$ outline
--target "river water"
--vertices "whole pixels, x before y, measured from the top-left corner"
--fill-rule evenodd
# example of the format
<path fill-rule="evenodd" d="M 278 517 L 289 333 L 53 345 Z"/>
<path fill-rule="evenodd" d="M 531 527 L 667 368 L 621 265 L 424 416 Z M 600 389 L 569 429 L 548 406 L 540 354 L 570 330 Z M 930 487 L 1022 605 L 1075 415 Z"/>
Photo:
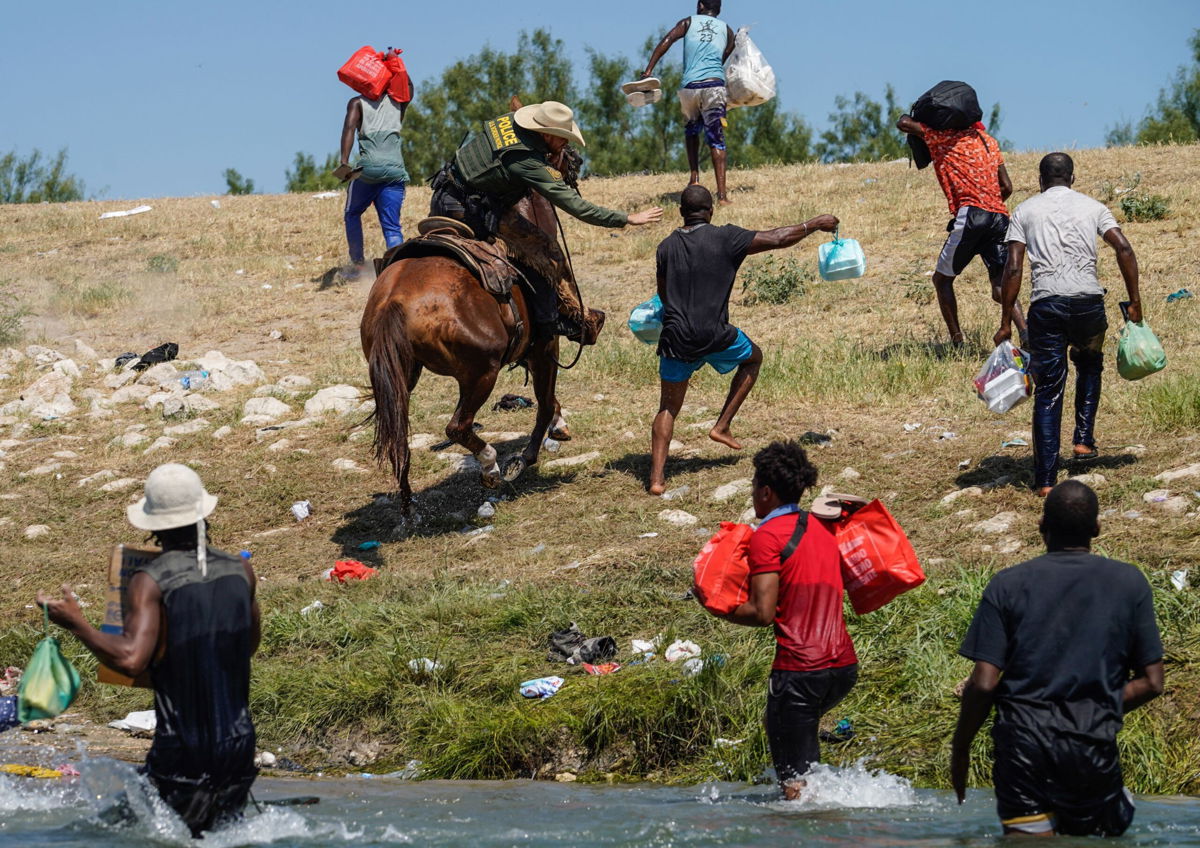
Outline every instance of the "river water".
<path fill-rule="evenodd" d="M 215 848 L 249 845 L 296 846 L 530 846 L 775 846 L 788 845 L 855 846 L 964 846 L 1001 844 L 990 791 L 973 791 L 961 808 L 948 792 L 915 790 L 903 779 L 857 767 L 841 769 L 821 767 L 812 777 L 807 800 L 782 803 L 769 786 L 717 783 L 688 787 L 645 785 L 598 786 L 541 782 L 421 782 L 394 778 L 264 779 L 255 784 L 258 801 L 317 795 L 319 804 L 299 807 L 266 806 L 262 813 L 252 811 L 244 822 L 206 837 L 201 844 Z M 131 765 L 100 759 L 76 761 L 82 776 L 59 781 L 0 776 L 0 846 L 91 848 L 187 845 L 192 843 L 181 823 L 147 796 Z M 1119 845 L 1200 845 L 1200 799 L 1140 798 L 1134 826 Z M 140 821 L 121 827 L 102 824 L 100 816 L 122 790 L 130 799 Z M 1098 844 L 1095 840 L 1060 840 L 1057 845 Z"/>

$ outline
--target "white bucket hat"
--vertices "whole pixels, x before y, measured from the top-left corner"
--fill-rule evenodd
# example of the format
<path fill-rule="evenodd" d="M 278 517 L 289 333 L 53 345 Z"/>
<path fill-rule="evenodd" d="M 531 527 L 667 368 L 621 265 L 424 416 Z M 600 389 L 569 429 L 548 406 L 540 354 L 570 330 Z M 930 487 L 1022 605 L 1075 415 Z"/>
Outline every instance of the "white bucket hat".
<path fill-rule="evenodd" d="M 517 124 L 526 129 L 568 139 L 582 147 L 586 146 L 579 127 L 574 120 L 571 108 L 557 101 L 547 101 L 543 103 L 526 106 L 516 111 L 514 119 Z"/>
<path fill-rule="evenodd" d="M 215 509 L 218 499 L 206 491 L 198 474 L 187 466 L 175 462 L 157 466 L 148 476 L 145 486 L 145 495 L 136 503 L 127 507 L 127 518 L 133 526 L 150 532 L 195 525 L 197 536 L 197 563 L 202 575 L 207 576 L 206 518 Z"/>

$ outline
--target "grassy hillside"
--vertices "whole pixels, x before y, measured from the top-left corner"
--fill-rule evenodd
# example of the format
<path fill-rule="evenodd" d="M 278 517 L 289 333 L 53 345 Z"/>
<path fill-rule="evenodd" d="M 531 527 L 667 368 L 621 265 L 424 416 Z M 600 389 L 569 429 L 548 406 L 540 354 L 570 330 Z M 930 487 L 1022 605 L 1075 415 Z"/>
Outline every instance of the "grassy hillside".
<path fill-rule="evenodd" d="M 833 212 L 868 253 L 869 274 L 848 284 L 814 280 L 818 235 L 787 252 L 748 260 L 743 280 L 803 291 L 782 306 L 737 294 L 730 314 L 766 352 L 762 377 L 734 426 L 748 450 L 734 454 L 705 438 L 728 384 L 708 371 L 695 380 L 675 435 L 682 445 L 668 465 L 669 488 L 688 488 L 668 503 L 645 494 L 650 424 L 659 395 L 654 356 L 623 327 L 625 313 L 653 291 L 653 249 L 677 222 L 673 207 L 685 178 L 678 174 L 587 181 L 588 199 L 622 209 L 667 206 L 660 226 L 613 232 L 567 223 L 584 297 L 611 315 L 602 339 L 558 385 L 576 439 L 543 461 L 599 453 L 578 465 L 542 468 L 502 491 L 493 520 L 475 518 L 485 495 L 457 451 L 416 451 L 413 478 L 422 522 L 410 537 L 398 532 L 390 476 L 372 465 L 361 413 L 326 417 L 280 432 L 241 424 L 244 402 L 264 390 L 291 407 L 280 422 L 302 419 L 304 401 L 322 386 L 367 384 L 356 331 L 366 288 L 338 283 L 333 273 L 344 254 L 339 201 L 298 195 L 149 200 L 148 214 L 99 221 L 99 213 L 136 202 L 0 207 L 0 310 L 30 309 L 24 341 L 61 350 L 83 369 L 69 390 L 79 411 L 49 421 L 0 414 L 0 610 L 0 665 L 23 664 L 41 626 L 30 604 L 36 590 L 71 580 L 100 616 L 107 551 L 113 543 L 141 541 L 122 510 L 150 469 L 169 458 L 192 463 L 221 502 L 211 524 L 218 547 L 251 550 L 261 577 L 266 634 L 254 672 L 254 706 L 263 744 L 311 767 L 388 769 L 416 757 L 433 776 L 496 777 L 564 772 L 685 779 L 708 775 L 755 777 L 768 761 L 760 722 L 772 635 L 719 622 L 680 595 L 690 586 L 690 562 L 711 528 L 743 513 L 747 497 L 713 500 L 716 487 L 751 476 L 751 453 L 775 437 L 832 433 L 832 443 L 813 450 L 824 485 L 883 498 L 909 533 L 930 577 L 925 587 L 850 625 L 862 664 L 860 684 L 833 718 L 851 717 L 859 736 L 826 757 L 870 761 L 926 785 L 946 785 L 948 741 L 958 706 L 952 691 L 969 667 L 954 651 L 991 573 L 1040 552 L 1029 448 L 1002 444 L 1029 435 L 1029 405 L 1002 417 L 987 413 L 970 386 L 999 320 L 976 262 L 957 283 L 967 349 L 949 353 L 929 278 L 949 214 L 932 174 L 892 164 L 797 166 L 733 173 L 734 204 L 717 219 L 759 229 Z M 1100 260 L 1113 329 L 1097 436 L 1104 457 L 1081 471 L 1102 475 L 1103 553 L 1138 563 L 1154 585 L 1167 651 L 1167 696 L 1131 718 L 1123 737 L 1131 783 L 1141 792 L 1195 791 L 1200 784 L 1200 683 L 1199 476 L 1157 482 L 1155 475 L 1200 461 L 1200 300 L 1163 301 L 1181 286 L 1196 289 L 1200 146 L 1079 152 L 1076 187 L 1118 208 L 1128 186 L 1169 198 L 1167 219 L 1122 225 L 1140 258 L 1145 315 L 1168 349 L 1169 369 L 1140 383 L 1123 383 L 1111 368 L 1122 285 L 1110 250 Z M 218 407 L 169 419 L 135 401 L 114 403 L 103 373 L 75 339 L 106 357 L 177 341 L 182 364 L 211 350 L 258 362 L 267 383 L 203 394 Z M 630 638 L 691 638 L 716 660 L 694 679 L 660 660 L 597 679 L 545 662 L 545 636 L 573 620 L 589 635 L 614 635 L 627 658 Z M 414 395 L 412 433 L 440 437 L 457 395 L 451 381 L 427 374 Z M 147 705 L 148 695 L 88 685 L 81 705 L 96 721 Z M 504 454 L 519 449 L 534 413 L 491 411 L 479 417 Z M 0 356 L 0 408 L 47 372 L 32 359 Z M 380 567 L 378 579 L 344 588 L 319 581 L 319 573 L 348 556 Z M 519 698 L 518 682 L 552 672 L 568 678 L 560 695 L 539 704 Z M 1036 154 L 1009 159 L 1017 203 L 1036 191 Z M 403 222 L 411 234 L 428 203 L 427 190 L 410 191 Z M 1185 499 L 1178 514 L 1143 496 L 1160 488 Z M 145 452 L 165 430 L 198 418 L 195 433 L 168 432 L 174 444 Z M 694 514 L 697 524 L 679 528 L 658 518 L 668 507 Z M 986 534 L 972 525 L 1004 513 L 1010 529 Z M 424 656 L 444 665 L 431 675 L 410 671 L 408 661 Z M 495 391 L 532 394 L 513 371 Z M 311 500 L 312 517 L 297 524 L 288 507 Z M 1185 590 L 1171 588 L 1171 572 L 1191 569 Z M 278 386 L 290 374 L 312 380 L 308 387 Z M 337 470 L 337 459 L 352 460 L 361 470 Z M 948 504 L 946 494 L 979 486 Z M 316 599 L 325 609 L 300 615 Z"/>

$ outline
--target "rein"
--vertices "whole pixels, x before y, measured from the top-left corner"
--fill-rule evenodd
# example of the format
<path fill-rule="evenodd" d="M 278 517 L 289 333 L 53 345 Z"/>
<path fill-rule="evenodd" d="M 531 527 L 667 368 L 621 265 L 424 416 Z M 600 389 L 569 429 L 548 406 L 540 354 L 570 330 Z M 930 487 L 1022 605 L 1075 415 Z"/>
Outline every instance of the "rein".
<path fill-rule="evenodd" d="M 582 316 L 586 316 L 586 308 L 578 284 L 566 235 L 559 216 L 557 209 L 553 204 L 549 204 L 553 212 L 571 276 L 571 284 L 580 303 Z M 560 370 L 571 370 L 578 364 L 585 346 L 581 338 L 574 358 L 569 365 L 564 365 L 551 353 L 550 358 Z"/>

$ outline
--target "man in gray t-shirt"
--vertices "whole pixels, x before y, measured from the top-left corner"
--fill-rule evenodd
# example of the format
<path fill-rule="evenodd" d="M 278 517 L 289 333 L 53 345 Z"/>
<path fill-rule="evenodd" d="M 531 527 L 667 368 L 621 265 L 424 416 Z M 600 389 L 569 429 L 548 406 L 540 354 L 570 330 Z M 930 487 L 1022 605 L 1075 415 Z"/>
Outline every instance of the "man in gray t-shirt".
<path fill-rule="evenodd" d="M 1068 349 L 1077 369 L 1073 458 L 1081 461 L 1098 456 L 1093 434 L 1100 393 L 1103 364 L 1102 346 L 1107 324 L 1103 300 L 1104 292 L 1096 276 L 1098 234 L 1114 249 L 1129 297 L 1128 321 L 1142 321 L 1136 255 L 1106 206 L 1069 188 L 1074 183 L 1073 162 L 1067 154 L 1055 152 L 1043 157 L 1039 166 L 1040 193 L 1021 204 L 1012 215 L 1007 235 L 1008 257 L 1002 282 L 1001 325 L 995 336 L 996 345 L 1011 338 L 1012 311 L 1020 290 L 1025 256 L 1028 251 L 1032 275 L 1027 344 L 1031 358 L 1030 370 L 1036 385 L 1033 424 L 1035 466 L 1033 488 L 1043 498 L 1055 484 L 1059 465 L 1060 428 L 1066 379 Z"/>

